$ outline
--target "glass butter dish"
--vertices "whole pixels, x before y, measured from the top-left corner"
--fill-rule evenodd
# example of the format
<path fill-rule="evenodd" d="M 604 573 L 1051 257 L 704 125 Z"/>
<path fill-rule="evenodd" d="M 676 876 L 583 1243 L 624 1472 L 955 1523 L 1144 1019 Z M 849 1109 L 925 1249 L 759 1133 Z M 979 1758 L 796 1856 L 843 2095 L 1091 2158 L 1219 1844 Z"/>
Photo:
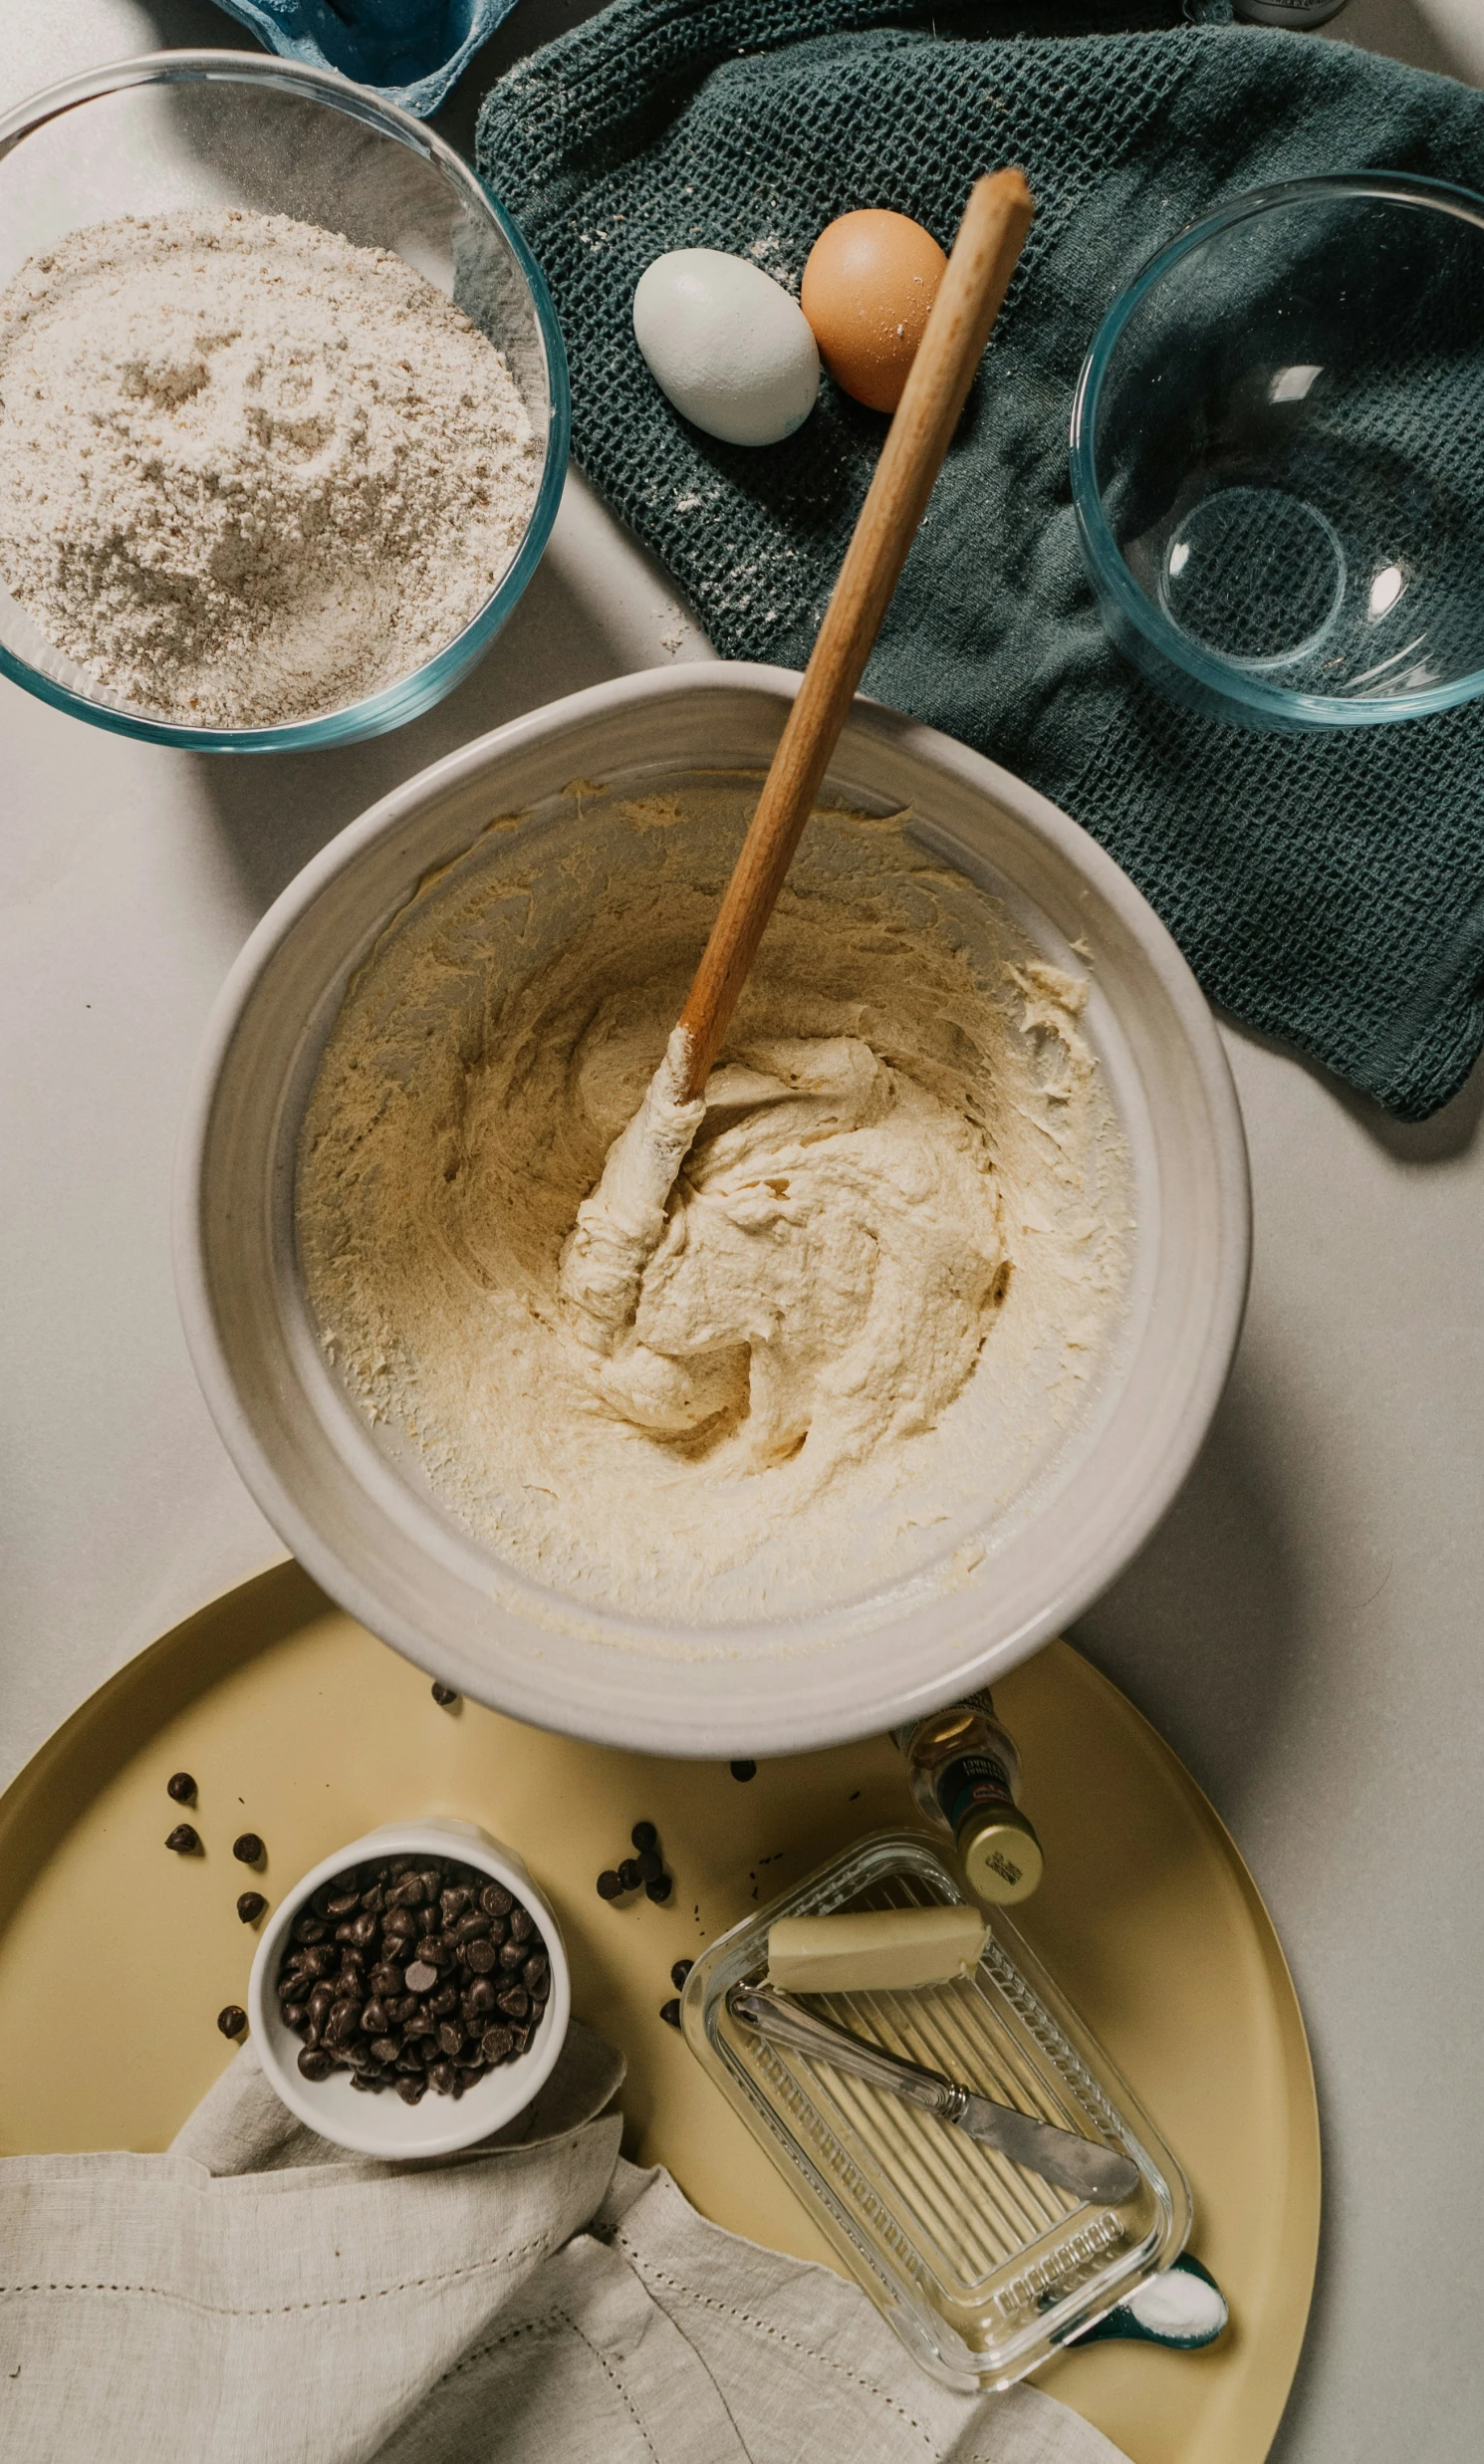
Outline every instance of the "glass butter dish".
<path fill-rule="evenodd" d="M 681 2025 L 696 2058 L 812 2211 L 846 2267 L 882 2311 L 913 2357 L 937 2379 L 962 2390 L 1009 2387 L 1175 2259 L 1191 2230 L 1190 2194 L 1180 2167 L 1101 2049 L 999 1909 L 974 1975 L 916 1992 L 799 1997 L 808 2009 L 1002 2103 L 1114 2148 L 1136 2164 L 1140 2186 L 1123 2206 L 1084 2202 L 927 2112 L 810 2057 L 764 2040 L 727 2010 L 731 1988 L 765 1980 L 768 1928 L 778 1916 L 964 1902 L 965 1890 L 929 1841 L 914 1832 L 872 1834 L 717 1941 L 694 1966 L 684 1988 Z"/>

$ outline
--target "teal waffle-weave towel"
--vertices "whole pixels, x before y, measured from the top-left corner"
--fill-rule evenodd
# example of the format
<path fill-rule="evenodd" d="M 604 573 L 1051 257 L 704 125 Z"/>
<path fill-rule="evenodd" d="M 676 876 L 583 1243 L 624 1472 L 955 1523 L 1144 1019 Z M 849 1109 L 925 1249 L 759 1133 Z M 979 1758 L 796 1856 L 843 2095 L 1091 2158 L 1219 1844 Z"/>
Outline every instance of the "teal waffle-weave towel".
<path fill-rule="evenodd" d="M 633 343 L 629 303 L 639 272 L 662 250 L 699 243 L 751 256 L 793 287 L 823 224 L 861 204 L 890 204 L 949 240 L 973 175 L 1008 161 L 1025 166 L 1039 206 L 1025 259 L 866 675 L 866 690 L 992 755 L 1071 812 L 1114 855 L 1166 920 L 1211 998 L 1254 1027 L 1298 1046 L 1403 1118 L 1424 1118 L 1461 1086 L 1484 1039 L 1484 706 L 1399 725 L 1298 737 L 1252 733 L 1174 710 L 1132 676 L 1104 638 L 1074 537 L 1067 444 L 1074 381 L 1102 315 L 1148 255 L 1185 223 L 1262 180 L 1360 166 L 1408 169 L 1484 189 L 1484 95 L 1327 41 L 1222 27 L 993 40 L 1027 16 L 983 1 L 620 0 L 606 13 L 518 66 L 486 99 L 478 135 L 481 172 L 521 220 L 551 280 L 572 363 L 575 456 L 613 505 L 671 569 L 722 655 L 803 664 L 872 466 L 883 424 L 827 386 L 812 420 L 782 447 L 752 452 L 715 443 L 684 423 L 658 394 Z"/>

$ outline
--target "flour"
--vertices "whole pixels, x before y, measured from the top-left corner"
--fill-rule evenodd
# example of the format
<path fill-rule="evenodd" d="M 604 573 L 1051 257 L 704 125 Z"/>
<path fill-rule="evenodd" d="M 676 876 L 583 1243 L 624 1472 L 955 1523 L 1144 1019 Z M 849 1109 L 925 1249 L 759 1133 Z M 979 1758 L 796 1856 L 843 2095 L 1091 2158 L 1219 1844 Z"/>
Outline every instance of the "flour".
<path fill-rule="evenodd" d="M 505 361 L 468 319 L 401 259 L 284 217 L 222 210 L 124 219 L 78 230 L 23 268 L 0 297 L 0 576 L 42 631 L 112 695 L 158 718 L 213 727 L 266 726 L 344 707 L 407 675 L 455 637 L 485 604 L 524 534 L 540 478 L 540 445 Z"/>
<path fill-rule="evenodd" d="M 556 822 L 497 829 L 429 883 L 385 934 L 351 988 L 321 1065 L 303 1129 L 296 1195 L 300 1259 L 328 1358 L 390 1447 L 494 1558 L 570 1601 L 630 1613 L 662 1632 L 796 1614 L 913 1582 L 951 1588 L 979 1578 L 1007 1518 L 1090 1410 L 1120 1323 L 1126 1284 L 1127 1154 L 1083 1021 L 1086 981 L 1046 963 L 999 908 L 889 821 L 816 813 L 753 968 L 619 1343 L 596 1342 L 558 1289 L 561 1255 L 613 1141 L 636 1112 L 679 1010 L 756 789 L 700 786 L 626 805 L 584 785 Z"/>

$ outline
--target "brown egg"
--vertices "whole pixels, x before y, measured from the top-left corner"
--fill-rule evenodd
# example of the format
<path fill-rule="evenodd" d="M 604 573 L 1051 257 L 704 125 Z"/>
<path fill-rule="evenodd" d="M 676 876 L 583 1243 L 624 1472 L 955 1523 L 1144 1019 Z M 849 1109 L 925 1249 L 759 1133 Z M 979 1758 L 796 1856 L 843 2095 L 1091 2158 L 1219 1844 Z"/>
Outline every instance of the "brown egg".
<path fill-rule="evenodd" d="M 848 213 L 829 225 L 816 242 L 805 267 L 799 300 L 830 374 L 855 399 L 876 410 L 894 411 L 947 261 L 943 251 L 927 231 L 905 216 L 889 210 L 871 209 Z"/>

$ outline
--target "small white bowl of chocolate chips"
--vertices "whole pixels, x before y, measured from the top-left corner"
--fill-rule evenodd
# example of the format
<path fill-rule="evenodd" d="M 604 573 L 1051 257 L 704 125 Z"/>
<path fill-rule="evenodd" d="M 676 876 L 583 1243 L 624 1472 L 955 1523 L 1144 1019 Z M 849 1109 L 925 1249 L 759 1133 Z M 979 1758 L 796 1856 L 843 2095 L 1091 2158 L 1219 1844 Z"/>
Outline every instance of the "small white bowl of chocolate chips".
<path fill-rule="evenodd" d="M 555 2068 L 570 2016 L 570 1972 L 554 1914 L 519 1857 L 471 1824 L 438 1817 L 376 1831 L 338 1851 L 311 1870 L 277 1907 L 259 1942 L 248 1988 L 248 2018 L 263 2071 L 282 2100 L 319 2135 L 358 2152 L 381 2158 L 433 2157 L 468 2147 L 501 2129 L 525 2109 Z"/>

